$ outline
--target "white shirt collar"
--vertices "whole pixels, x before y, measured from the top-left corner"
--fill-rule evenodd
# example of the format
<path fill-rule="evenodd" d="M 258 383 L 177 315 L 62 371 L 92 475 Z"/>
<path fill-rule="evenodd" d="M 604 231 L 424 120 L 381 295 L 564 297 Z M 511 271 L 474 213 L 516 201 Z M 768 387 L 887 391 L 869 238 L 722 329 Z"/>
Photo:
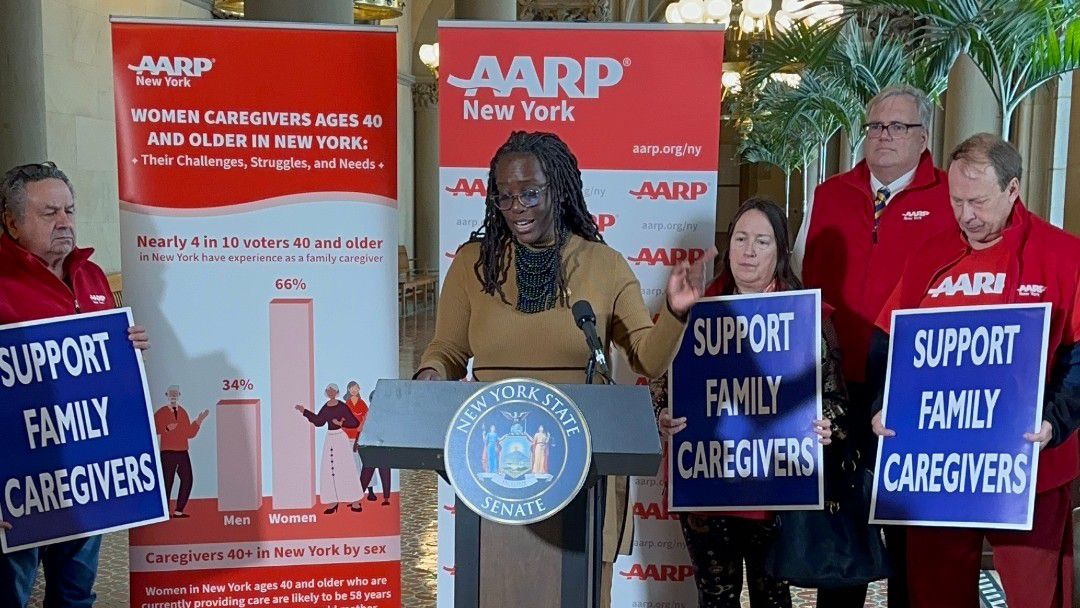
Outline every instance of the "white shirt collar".
<path fill-rule="evenodd" d="M 884 187 L 888 188 L 890 194 L 886 200 L 893 198 L 901 190 L 910 185 L 914 178 L 915 173 L 919 165 L 901 176 L 889 184 L 884 184 L 871 172 L 870 177 L 872 193 L 876 193 L 880 188 Z"/>

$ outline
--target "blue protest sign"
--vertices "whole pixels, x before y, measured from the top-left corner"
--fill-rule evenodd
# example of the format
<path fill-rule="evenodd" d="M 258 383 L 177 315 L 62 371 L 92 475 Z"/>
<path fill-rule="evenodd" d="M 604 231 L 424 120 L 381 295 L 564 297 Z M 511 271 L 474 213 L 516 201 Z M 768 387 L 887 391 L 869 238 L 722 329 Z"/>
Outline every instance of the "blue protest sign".
<path fill-rule="evenodd" d="M 821 418 L 821 303 L 818 289 L 775 293 L 705 298 L 692 308 L 684 337 L 669 373 L 669 399 L 672 417 L 687 417 L 687 427 L 672 437 L 669 446 L 669 509 L 673 511 L 713 511 L 819 509 L 823 507 L 822 449 L 811 429 L 813 420 Z"/>
<path fill-rule="evenodd" d="M 14 527 L 0 536 L 3 552 L 8 552 L 127 528 L 167 519 L 167 506 L 161 479 L 159 456 L 141 357 L 126 336 L 131 322 L 130 308 L 3 326 L 0 330 L 0 444 L 6 448 L 0 478 L 0 517 Z"/>
<path fill-rule="evenodd" d="M 1022 435 L 1037 430 L 1041 422 L 1051 304 L 1035 304 L 903 310 L 893 313 L 888 369 L 882 416 L 885 426 L 895 431 L 896 437 L 880 438 L 871 513 L 871 523 L 1031 530 L 1039 450 Z"/>

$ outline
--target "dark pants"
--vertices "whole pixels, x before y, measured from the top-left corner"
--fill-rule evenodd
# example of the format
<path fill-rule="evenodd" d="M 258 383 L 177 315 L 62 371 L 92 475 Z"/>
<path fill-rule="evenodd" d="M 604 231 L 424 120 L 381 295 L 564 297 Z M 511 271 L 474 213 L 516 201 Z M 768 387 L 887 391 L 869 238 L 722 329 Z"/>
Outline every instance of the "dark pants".
<path fill-rule="evenodd" d="M 872 471 L 876 463 L 877 438 L 872 431 L 870 410 L 875 396 L 871 388 L 861 383 L 849 383 L 850 410 L 848 415 L 850 435 L 860 453 L 862 462 Z M 883 526 L 886 548 L 893 574 L 888 580 L 888 608 L 909 608 L 907 576 L 906 526 Z M 868 586 L 864 584 L 838 588 L 819 589 L 817 605 L 821 608 L 863 608 Z"/>
<path fill-rule="evenodd" d="M 383 499 L 388 501 L 391 493 L 391 469 L 387 467 L 383 467 L 378 469 L 381 480 Z M 364 467 L 361 473 L 360 482 L 364 491 L 367 491 L 371 480 L 376 469 L 373 467 Z"/>
<path fill-rule="evenodd" d="M 46 587 L 43 608 L 90 608 L 97 598 L 93 588 L 97 570 L 101 536 L 92 536 L 19 551 L 0 556 L 0 606 L 7 608 L 23 608 L 28 605 L 33 589 L 39 562 L 43 565 Z"/>
<path fill-rule="evenodd" d="M 183 512 L 189 499 L 193 483 L 193 474 L 188 451 L 161 451 L 161 458 L 167 499 L 171 497 L 174 476 L 178 476 L 180 483 L 175 509 L 178 512 Z"/>
<path fill-rule="evenodd" d="M 736 517 L 681 514 L 680 518 L 689 554 L 694 565 L 700 608 L 739 608 L 743 579 L 743 563 L 746 562 L 746 579 L 749 586 L 750 604 L 752 608 L 791 608 L 792 603 L 789 586 L 785 581 L 769 576 L 765 569 L 765 560 L 775 529 L 771 523 Z"/>

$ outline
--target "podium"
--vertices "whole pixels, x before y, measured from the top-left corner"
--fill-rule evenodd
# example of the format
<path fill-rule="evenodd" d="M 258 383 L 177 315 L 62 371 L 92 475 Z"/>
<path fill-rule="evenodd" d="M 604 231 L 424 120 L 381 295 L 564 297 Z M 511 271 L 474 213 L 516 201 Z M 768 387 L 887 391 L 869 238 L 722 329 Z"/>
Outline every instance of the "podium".
<path fill-rule="evenodd" d="M 584 487 L 568 506 L 552 517 L 533 525 L 502 525 L 482 518 L 456 498 L 455 531 L 455 606 L 459 608 L 522 608 L 560 606 L 567 608 L 592 608 L 599 598 L 605 476 L 655 475 L 660 465 L 661 448 L 648 388 L 638 386 L 556 385 L 577 404 L 591 431 L 593 452 L 589 476 Z M 437 471 L 445 477 L 444 446 L 451 419 L 463 402 L 486 384 L 444 381 L 379 380 L 358 448 L 366 466 Z"/>

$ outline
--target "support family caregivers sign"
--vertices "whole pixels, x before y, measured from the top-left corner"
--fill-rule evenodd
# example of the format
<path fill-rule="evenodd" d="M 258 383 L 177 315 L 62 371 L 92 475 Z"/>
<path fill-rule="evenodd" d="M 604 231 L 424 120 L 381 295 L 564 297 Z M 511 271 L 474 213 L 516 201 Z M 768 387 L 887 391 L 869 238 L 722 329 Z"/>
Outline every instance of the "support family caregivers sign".
<path fill-rule="evenodd" d="M 896 437 L 880 439 L 871 514 L 871 523 L 1031 530 L 1039 449 L 1023 438 L 1023 433 L 1037 430 L 1041 420 L 1050 314 L 1050 304 L 1035 304 L 896 311 L 893 316 L 887 380 L 882 418 L 886 427 L 895 431 Z"/>
<path fill-rule="evenodd" d="M 0 445 L 4 446 L 1 516 L 14 527 L 0 536 L 4 553 L 154 522 L 167 519 L 156 440 L 152 430 L 150 408 L 141 356 L 128 339 L 127 331 L 132 322 L 129 309 L 0 326 Z"/>
<path fill-rule="evenodd" d="M 766 294 L 729 296 L 704 299 L 693 307 L 684 338 L 670 370 L 670 400 L 672 417 L 687 417 L 687 427 L 672 438 L 669 447 L 669 510 L 703 511 L 811 509 L 823 507 L 821 465 L 823 452 L 812 430 L 812 421 L 821 417 L 821 368 L 820 291 L 814 290 Z"/>

